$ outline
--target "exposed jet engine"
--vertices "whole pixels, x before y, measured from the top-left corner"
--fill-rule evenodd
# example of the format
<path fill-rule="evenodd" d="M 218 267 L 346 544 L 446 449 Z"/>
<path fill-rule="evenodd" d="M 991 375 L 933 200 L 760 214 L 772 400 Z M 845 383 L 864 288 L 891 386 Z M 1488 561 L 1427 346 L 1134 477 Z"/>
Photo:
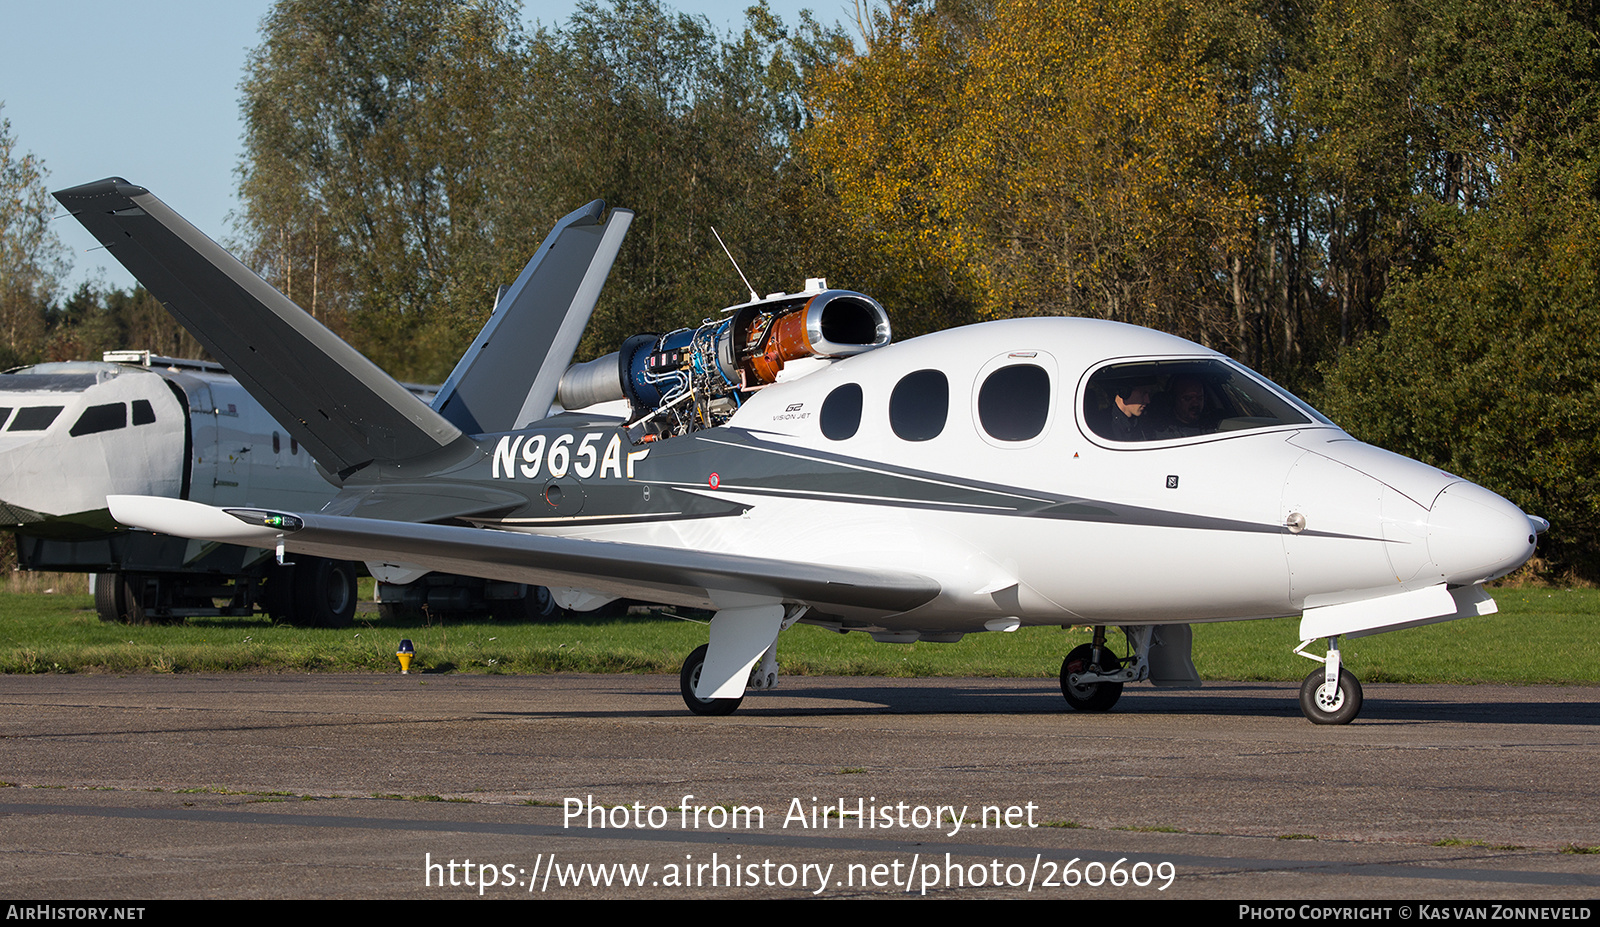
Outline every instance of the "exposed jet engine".
<path fill-rule="evenodd" d="M 617 352 L 569 368 L 561 379 L 557 396 L 562 408 L 576 409 L 619 400 L 628 401 L 630 431 L 636 442 L 646 442 L 722 425 L 752 391 L 809 372 L 815 365 L 888 345 L 892 331 L 886 311 L 874 299 L 852 291 L 827 289 L 825 280 L 813 278 L 800 294 L 780 294 L 725 309 L 723 318 L 663 335 L 645 334 L 629 337 Z"/>

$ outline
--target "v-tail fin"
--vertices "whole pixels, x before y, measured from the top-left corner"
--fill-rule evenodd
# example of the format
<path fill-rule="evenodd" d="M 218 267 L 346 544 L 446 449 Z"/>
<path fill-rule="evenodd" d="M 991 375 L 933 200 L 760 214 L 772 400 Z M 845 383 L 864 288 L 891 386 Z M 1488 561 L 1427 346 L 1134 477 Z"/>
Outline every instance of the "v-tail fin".
<path fill-rule="evenodd" d="M 329 472 L 341 480 L 376 460 L 401 461 L 435 452 L 461 438 L 463 432 L 147 191 L 118 177 L 55 192 L 55 197 L 169 310 Z"/>
<path fill-rule="evenodd" d="M 497 303 L 494 312 L 435 398 L 433 407 L 467 435 L 512 431 L 546 416 L 581 337 L 634 214 L 627 209 L 612 209 L 608 217 L 604 202 L 597 199 L 562 219 Z"/>

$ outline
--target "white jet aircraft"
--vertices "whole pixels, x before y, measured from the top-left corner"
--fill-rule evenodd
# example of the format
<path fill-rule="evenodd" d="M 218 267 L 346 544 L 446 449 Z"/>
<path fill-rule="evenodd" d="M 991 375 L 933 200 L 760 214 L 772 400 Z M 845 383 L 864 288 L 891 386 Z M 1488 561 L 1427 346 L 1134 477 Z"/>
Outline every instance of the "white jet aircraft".
<path fill-rule="evenodd" d="M 1338 640 L 1495 611 L 1483 585 L 1526 562 L 1545 523 L 1472 482 L 1354 440 L 1310 406 L 1225 356 L 1171 335 L 1097 319 L 1039 318 L 985 323 L 890 344 L 888 315 L 870 298 L 810 280 L 803 292 L 751 299 L 698 328 L 629 339 L 615 355 L 567 367 L 632 214 L 597 202 L 564 218 L 510 289 L 431 407 L 418 400 L 143 189 L 115 178 L 55 194 L 314 455 L 341 492 L 320 512 L 290 512 L 127 495 L 110 500 L 118 521 L 161 533 L 368 562 L 375 575 L 398 582 L 429 569 L 549 587 L 563 606 L 586 609 L 619 596 L 714 610 L 708 644 L 689 655 L 680 678 L 685 704 L 699 715 L 733 712 L 748 689 L 774 685 L 778 634 L 797 621 L 889 642 L 954 641 L 969 633 L 1045 625 L 1092 625 L 1094 640 L 1066 654 L 1059 680 L 1067 702 L 1080 710 L 1107 711 L 1130 681 L 1195 687 L 1189 624 L 1301 614 L 1299 653 L 1322 663 L 1301 686 L 1301 709 L 1315 723 L 1348 723 L 1361 709 L 1361 686 L 1341 664 Z M 1124 656 L 1107 645 L 1108 626 L 1125 632 Z"/>

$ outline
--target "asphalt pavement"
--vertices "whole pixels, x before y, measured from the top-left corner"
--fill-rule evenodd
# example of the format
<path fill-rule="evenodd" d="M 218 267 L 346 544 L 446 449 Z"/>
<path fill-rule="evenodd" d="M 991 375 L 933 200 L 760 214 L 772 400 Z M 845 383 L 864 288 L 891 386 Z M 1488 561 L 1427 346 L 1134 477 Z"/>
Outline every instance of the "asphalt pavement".
<path fill-rule="evenodd" d="M 1600 855 L 1574 851 L 1600 847 L 1600 688 L 1368 685 L 1363 716 L 1347 727 L 1315 727 L 1300 716 L 1293 684 L 1223 683 L 1184 693 L 1132 686 L 1109 714 L 1072 713 L 1053 680 L 789 677 L 727 718 L 698 718 L 683 710 L 675 677 L 395 675 L 53 675 L 0 677 L 0 888 L 7 897 L 37 899 L 886 897 L 1141 899 L 1587 899 L 1600 895 Z"/>

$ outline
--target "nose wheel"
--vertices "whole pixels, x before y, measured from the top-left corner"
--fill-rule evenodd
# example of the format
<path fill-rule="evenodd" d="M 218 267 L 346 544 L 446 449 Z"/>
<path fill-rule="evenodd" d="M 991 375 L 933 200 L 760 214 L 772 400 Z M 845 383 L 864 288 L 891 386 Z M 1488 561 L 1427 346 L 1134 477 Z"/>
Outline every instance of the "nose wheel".
<path fill-rule="evenodd" d="M 1347 670 L 1340 668 L 1338 674 L 1337 686 L 1328 686 L 1325 669 L 1315 670 L 1306 677 L 1300 689 L 1300 704 L 1303 714 L 1313 723 L 1327 725 L 1338 725 L 1350 723 L 1360 712 L 1363 700 L 1363 693 L 1359 681 Z"/>
<path fill-rule="evenodd" d="M 1327 637 L 1327 654 L 1320 657 L 1306 651 L 1314 639 L 1302 641 L 1294 653 L 1323 664 L 1322 668 L 1314 671 L 1304 679 L 1300 692 L 1300 706 L 1305 717 L 1313 723 L 1324 725 L 1340 725 L 1350 723 L 1360 712 L 1363 702 L 1363 694 L 1359 681 L 1341 665 L 1342 658 L 1337 636 Z"/>

